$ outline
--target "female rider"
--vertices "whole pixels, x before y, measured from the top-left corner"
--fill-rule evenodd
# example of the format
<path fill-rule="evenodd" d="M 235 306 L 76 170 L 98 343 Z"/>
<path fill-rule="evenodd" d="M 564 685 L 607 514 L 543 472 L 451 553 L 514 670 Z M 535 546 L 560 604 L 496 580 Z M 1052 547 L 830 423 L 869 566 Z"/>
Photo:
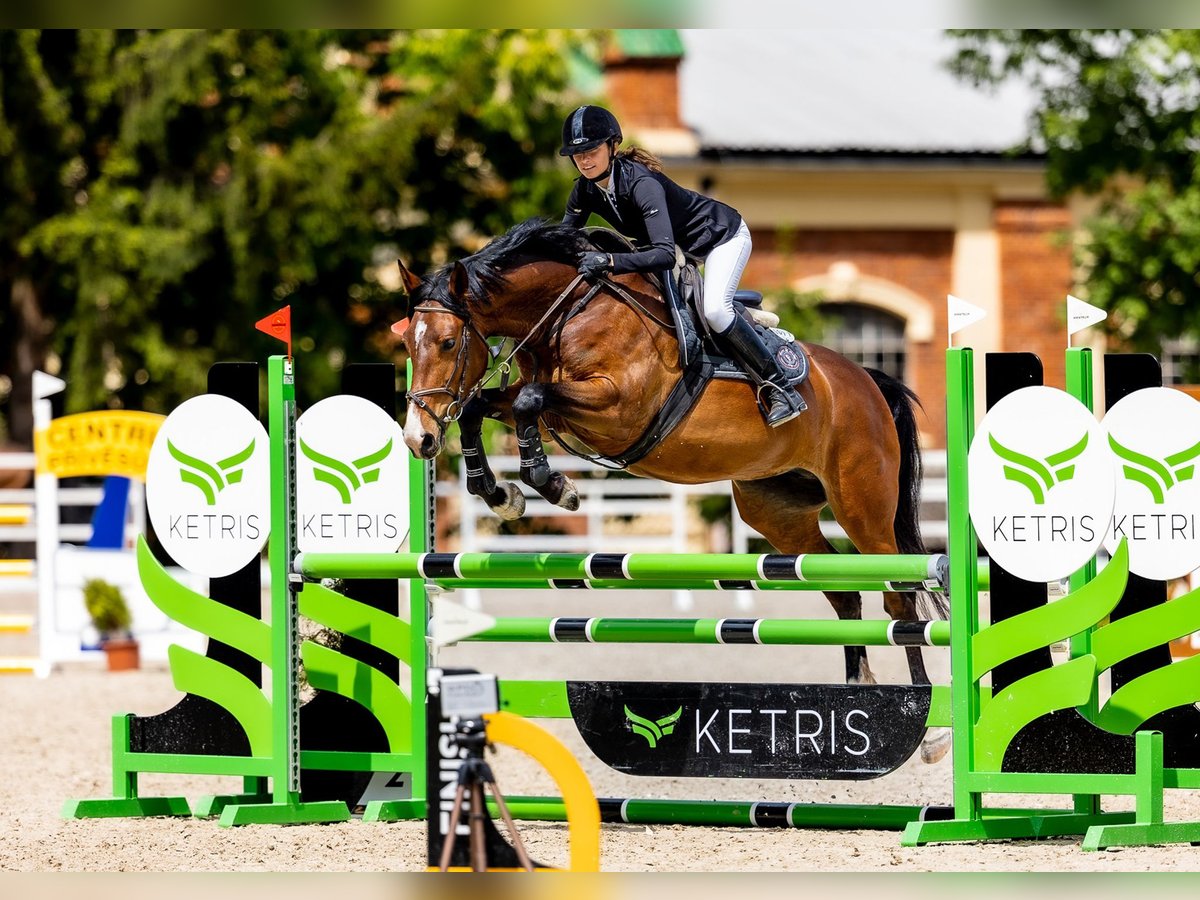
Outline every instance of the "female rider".
<path fill-rule="evenodd" d="M 728 205 L 676 185 L 662 170 L 657 158 L 637 147 L 616 152 L 623 136 L 619 123 L 610 111 L 598 106 L 583 105 L 564 121 L 560 156 L 570 156 L 580 174 L 569 197 L 563 224 L 580 227 L 593 212 L 636 242 L 640 249 L 630 253 L 584 253 L 579 260 L 579 272 L 592 280 L 606 273 L 670 272 L 675 264 L 675 244 L 690 256 L 704 259 L 703 312 L 711 330 L 763 384 L 767 424 L 773 428 L 795 417 L 801 410 L 798 395 L 751 323 L 734 313 L 733 298 L 751 251 L 751 234 L 738 212 Z"/>

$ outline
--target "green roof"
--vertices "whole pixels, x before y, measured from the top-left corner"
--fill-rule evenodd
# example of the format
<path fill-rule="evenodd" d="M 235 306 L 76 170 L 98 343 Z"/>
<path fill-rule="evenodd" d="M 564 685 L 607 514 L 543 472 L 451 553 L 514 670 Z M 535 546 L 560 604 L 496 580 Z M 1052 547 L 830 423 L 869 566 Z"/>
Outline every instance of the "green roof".
<path fill-rule="evenodd" d="M 617 46 L 626 57 L 640 58 L 670 58 L 683 56 L 684 50 L 683 43 L 676 29 L 616 29 L 614 33 Z"/>

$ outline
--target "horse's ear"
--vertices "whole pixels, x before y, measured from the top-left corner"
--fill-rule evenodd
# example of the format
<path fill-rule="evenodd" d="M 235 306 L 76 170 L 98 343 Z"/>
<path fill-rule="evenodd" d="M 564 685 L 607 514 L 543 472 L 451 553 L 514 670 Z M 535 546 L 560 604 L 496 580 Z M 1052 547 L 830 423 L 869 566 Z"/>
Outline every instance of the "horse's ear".
<path fill-rule="evenodd" d="M 450 295 L 453 299 L 461 301 L 466 299 L 469 287 L 468 272 L 461 262 L 456 261 L 449 279 L 449 287 Z"/>
<path fill-rule="evenodd" d="M 398 258 L 397 262 L 400 272 L 403 287 L 406 292 L 411 295 L 422 283 L 421 278 L 408 270 L 402 260 Z"/>

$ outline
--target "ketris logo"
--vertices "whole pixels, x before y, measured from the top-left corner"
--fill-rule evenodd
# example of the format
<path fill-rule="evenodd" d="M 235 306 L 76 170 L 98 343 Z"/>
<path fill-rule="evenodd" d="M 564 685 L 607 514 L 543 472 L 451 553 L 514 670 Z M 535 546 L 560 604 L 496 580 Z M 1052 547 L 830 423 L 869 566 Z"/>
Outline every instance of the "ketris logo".
<path fill-rule="evenodd" d="M 1014 575 L 1032 581 L 1050 581 L 1069 575 L 1090 559 L 1100 546 L 1111 519 L 1116 481 L 1102 428 L 1087 407 L 1063 391 L 1045 386 L 1031 386 L 1011 393 L 997 402 L 981 423 L 969 453 L 969 507 L 974 528 L 990 559 Z"/>
<path fill-rule="evenodd" d="M 350 505 L 353 493 L 366 484 L 376 482 L 380 474 L 380 465 L 390 454 L 393 448 L 393 440 L 389 439 L 380 449 L 346 463 L 332 456 L 318 452 L 300 438 L 298 442 L 302 453 L 313 463 L 313 476 L 315 480 L 333 487 L 343 504 Z"/>
<path fill-rule="evenodd" d="M 167 439 L 167 448 L 170 455 L 180 464 L 179 477 L 183 483 L 195 486 L 204 496 L 206 505 L 212 506 L 216 505 L 217 495 L 228 486 L 241 482 L 244 472 L 243 465 L 253 455 L 256 441 L 252 440 L 244 449 L 226 458 L 211 464 L 198 457 L 184 452 Z"/>
<path fill-rule="evenodd" d="M 162 423 L 147 460 L 146 493 L 149 518 L 163 547 L 177 563 L 188 571 L 209 577 L 228 576 L 259 557 L 269 531 L 270 489 L 269 439 L 258 418 L 236 401 L 224 396 L 207 394 L 186 400 Z"/>
<path fill-rule="evenodd" d="M 321 400 L 297 418 L 295 449 L 297 520 L 297 548 L 302 552 L 333 552 L 394 553 L 407 534 L 408 460 L 399 426 L 393 417 L 376 404 L 358 396 L 340 395 Z"/>
<path fill-rule="evenodd" d="M 1193 479 L 1195 466 L 1191 463 L 1200 453 L 1200 442 L 1185 450 L 1166 456 L 1162 461 L 1124 446 L 1110 434 L 1109 444 L 1114 453 L 1122 460 L 1122 472 L 1126 480 L 1142 485 L 1150 494 L 1155 505 L 1163 505 L 1166 500 L 1166 493 L 1178 484 Z"/>
<path fill-rule="evenodd" d="M 1028 489 L 1036 505 L 1043 505 L 1048 491 L 1058 484 L 1071 480 L 1076 472 L 1073 462 L 1088 446 L 1088 434 L 1084 433 L 1080 439 L 1067 449 L 1050 455 L 1043 460 L 1020 453 L 1001 444 L 994 436 L 989 434 L 989 444 L 998 456 L 1009 464 L 1003 466 L 1003 472 L 1006 479 L 1022 485 Z"/>
<path fill-rule="evenodd" d="M 663 738 L 672 734 L 682 714 L 682 706 L 667 716 L 654 720 L 638 716 L 625 705 L 624 710 L 627 719 L 631 724 L 631 730 L 646 739 L 650 749 L 654 749 Z"/>
<path fill-rule="evenodd" d="M 1182 576 L 1200 567 L 1200 478 L 1196 478 L 1196 460 L 1200 455 L 1200 403 L 1182 391 L 1166 387 L 1151 387 L 1130 392 L 1113 405 L 1104 418 L 1110 462 L 1116 485 L 1116 498 L 1111 525 L 1104 542 L 1111 555 L 1121 539 L 1128 539 L 1130 572 L 1148 579 L 1165 580 Z"/>

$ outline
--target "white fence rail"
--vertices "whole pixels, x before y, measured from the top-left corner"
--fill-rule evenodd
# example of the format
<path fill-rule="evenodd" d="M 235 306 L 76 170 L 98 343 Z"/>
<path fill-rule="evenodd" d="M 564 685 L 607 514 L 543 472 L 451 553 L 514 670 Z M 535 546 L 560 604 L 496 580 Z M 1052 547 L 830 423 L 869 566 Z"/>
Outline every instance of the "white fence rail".
<path fill-rule="evenodd" d="M 0 507 L 6 507 L 9 514 L 0 523 L 0 543 L 36 543 L 38 536 L 37 513 L 37 493 L 35 487 L 0 489 Z M 59 510 L 67 507 L 92 509 L 100 503 L 104 495 L 104 489 L 98 486 L 80 487 L 60 487 L 56 491 L 56 503 Z M 65 523 L 59 521 L 57 525 L 58 541 L 68 544 L 85 544 L 92 538 L 93 528 L 91 522 Z M 36 465 L 34 452 L 8 452 L 0 454 L 0 470 L 33 471 Z M 142 518 L 142 484 L 133 481 L 130 487 L 130 505 L 134 519 L 128 523 L 127 531 L 130 535 L 144 529 Z M 36 590 L 36 577 L 0 579 L 0 592 L 24 592 Z"/>

